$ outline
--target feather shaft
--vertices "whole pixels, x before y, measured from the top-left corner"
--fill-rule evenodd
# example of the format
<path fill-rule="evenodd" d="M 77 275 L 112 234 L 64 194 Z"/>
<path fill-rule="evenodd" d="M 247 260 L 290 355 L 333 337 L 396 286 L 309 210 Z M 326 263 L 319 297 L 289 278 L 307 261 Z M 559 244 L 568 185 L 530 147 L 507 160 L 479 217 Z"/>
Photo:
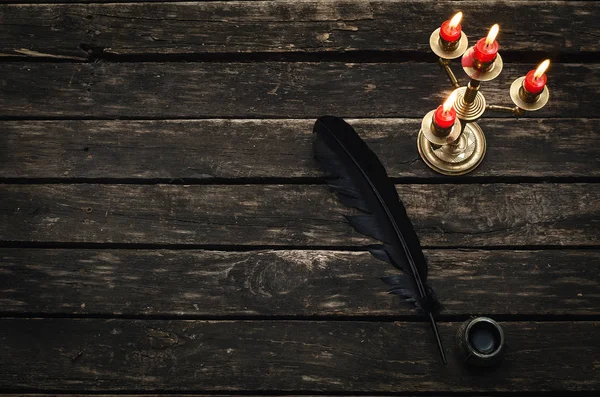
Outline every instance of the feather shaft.
<path fill-rule="evenodd" d="M 444 364 L 445 365 L 447 364 L 447 360 L 445 354 L 443 345 L 439 333 L 438 328 L 432 313 L 430 311 L 428 314 L 436 340 L 441 357 Z"/>

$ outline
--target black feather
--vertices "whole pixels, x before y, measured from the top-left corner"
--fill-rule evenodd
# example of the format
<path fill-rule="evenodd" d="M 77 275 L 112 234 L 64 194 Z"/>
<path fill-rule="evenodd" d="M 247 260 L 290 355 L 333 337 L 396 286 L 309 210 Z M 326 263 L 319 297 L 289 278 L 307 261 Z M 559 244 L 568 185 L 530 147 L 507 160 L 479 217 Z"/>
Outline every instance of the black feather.
<path fill-rule="evenodd" d="M 391 180 L 377 157 L 357 134 L 354 129 L 341 118 L 330 116 L 318 118 L 314 126 L 314 155 L 327 175 L 329 187 L 335 192 L 343 204 L 360 210 L 364 214 L 347 217 L 348 222 L 359 232 L 382 242 L 382 245 L 369 249 L 373 256 L 390 263 L 404 273 L 381 279 L 391 287 L 390 293 L 397 294 L 412 303 L 430 317 L 444 362 L 445 358 L 433 316 L 440 306 L 435 294 L 427 284 L 428 266 L 413 226 Z"/>

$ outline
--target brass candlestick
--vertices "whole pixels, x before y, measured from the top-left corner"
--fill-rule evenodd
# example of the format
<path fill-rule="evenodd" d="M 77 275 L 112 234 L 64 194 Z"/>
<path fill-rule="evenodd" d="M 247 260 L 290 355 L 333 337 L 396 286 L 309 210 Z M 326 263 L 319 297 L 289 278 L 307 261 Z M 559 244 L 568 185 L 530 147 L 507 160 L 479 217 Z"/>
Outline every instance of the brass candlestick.
<path fill-rule="evenodd" d="M 468 48 L 468 38 L 462 30 L 460 38 L 453 43 L 449 43 L 442 39 L 439 28 L 430 35 L 430 46 L 433 52 L 439 56 L 439 63 L 446 73 L 452 85 L 455 89 L 453 93 L 456 97 L 454 105 L 461 128 L 458 134 L 454 131 L 447 133 L 443 140 L 432 132 L 433 112 L 429 112 L 424 118 L 417 140 L 418 151 L 424 162 L 433 170 L 444 175 L 462 175 L 471 172 L 481 163 L 486 152 L 486 140 L 482 129 L 476 122 L 486 110 L 501 111 L 508 111 L 517 116 L 522 116 L 527 111 L 539 110 L 548 102 L 549 90 L 545 85 L 540 93 L 532 94 L 526 90 L 523 82 L 526 77 L 517 78 L 510 87 L 510 96 L 516 106 L 510 107 L 487 104 L 484 96 L 480 91 L 481 82 L 490 81 L 498 77 L 503 67 L 502 57 L 497 52 L 494 58 L 483 61 L 477 59 L 475 46 Z M 461 87 L 450 66 L 451 60 L 462 56 L 461 63 L 463 70 L 470 80 L 466 86 Z M 496 47 L 495 39 L 499 25 L 493 25 L 485 41 L 486 47 L 493 42 Z M 535 76 L 542 74 L 538 69 Z M 483 47 L 478 47 L 480 52 Z"/>

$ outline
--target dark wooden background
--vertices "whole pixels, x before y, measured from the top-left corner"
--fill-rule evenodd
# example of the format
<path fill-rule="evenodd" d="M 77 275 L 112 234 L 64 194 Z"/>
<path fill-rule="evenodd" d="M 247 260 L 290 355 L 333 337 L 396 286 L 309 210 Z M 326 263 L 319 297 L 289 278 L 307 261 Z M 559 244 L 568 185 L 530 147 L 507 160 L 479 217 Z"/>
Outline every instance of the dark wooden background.
<path fill-rule="evenodd" d="M 599 390 L 600 355 L 600 154 L 598 134 L 600 3 L 594 1 L 269 1 L 139 2 L 67 0 L 23 3 L 2 0 L 0 6 L 0 393 L 239 394 L 394 395 Z M 388 295 L 378 277 L 394 272 L 390 266 L 371 257 L 365 248 L 372 241 L 356 233 L 341 217 L 347 212 L 329 192 L 310 152 L 313 119 L 325 113 L 346 117 L 379 155 L 398 186 L 431 263 L 431 283 L 446 306 L 439 323 L 450 363 L 442 365 L 428 324 L 398 298 Z M 465 13 L 463 26 L 472 43 L 497 21 L 505 67 L 501 77 L 481 87 L 489 103 L 509 105 L 508 85 L 548 56 L 554 61 L 548 74 L 552 100 L 544 109 L 520 119 L 489 112 L 481 122 L 489 147 L 483 164 L 469 176 L 449 178 L 432 173 L 419 158 L 415 143 L 421 117 L 447 97 L 451 88 L 428 48 L 429 34 L 458 9 Z M 485 375 L 464 369 L 457 360 L 453 337 L 461 321 L 478 314 L 493 316 L 504 326 L 509 346 L 504 363 Z M 464 85 L 464 75 L 455 63 L 454 69 Z"/>

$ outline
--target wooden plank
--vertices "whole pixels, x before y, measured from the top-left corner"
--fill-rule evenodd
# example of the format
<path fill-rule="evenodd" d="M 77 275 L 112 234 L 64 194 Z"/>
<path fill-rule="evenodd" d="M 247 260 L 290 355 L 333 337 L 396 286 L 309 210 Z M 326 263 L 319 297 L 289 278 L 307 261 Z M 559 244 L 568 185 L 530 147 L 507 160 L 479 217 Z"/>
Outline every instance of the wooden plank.
<path fill-rule="evenodd" d="M 370 244 L 374 241 L 355 232 L 342 217 L 353 212 L 342 206 L 324 185 L 137 185 L 52 184 L 48 185 L 3 185 L 0 194 L 0 241 L 45 242 L 228 245 L 350 246 Z M 425 246 L 442 246 L 461 247 L 553 245 L 597 246 L 600 242 L 600 190 L 597 184 L 536 184 L 444 185 L 398 185 L 398 191 Z"/>
<path fill-rule="evenodd" d="M 185 3 L 181 0 L 31 0 L 27 3 L 61 4 L 64 3 L 78 3 L 83 4 L 106 3 L 148 3 L 152 2 L 169 3 L 169 2 L 176 3 Z M 197 2 L 222 2 L 226 1 L 247 2 L 264 2 L 268 0 L 197 0 Z M 6 3 L 13 4 L 20 3 L 16 0 L 0 0 L 0 3 Z M 546 2 L 549 0 L 529 0 L 532 2 Z M 572 1 L 582 2 L 587 0 L 563 0 L 567 2 Z M 273 2 L 284 2 L 289 0 L 270 0 Z M 511 2 L 514 0 L 501 0 L 505 2 Z M 321 0 L 325 2 L 330 0 Z M 315 0 L 308 0 L 314 2 Z M 597 0 L 590 0 L 595 1 Z"/>
<path fill-rule="evenodd" d="M 437 64 L 417 63 L 382 64 L 308 63 L 115 63 L 77 64 L 55 63 L 1 63 L 0 68 L 2 91 L 0 98 L 0 117 L 39 118 L 45 117 L 76 118 L 212 118 L 226 117 L 249 118 L 312 118 L 327 114 L 350 117 L 423 117 L 426 112 L 438 106 L 451 91 L 446 78 Z M 537 117 L 595 117 L 597 113 L 596 97 L 600 91 L 600 65 L 559 64 L 553 66 L 549 82 L 552 98 L 547 106 L 533 115 Z M 526 73 L 533 65 L 507 64 L 500 77 L 482 88 L 488 103 L 507 103 L 509 86 L 515 78 Z"/>
<path fill-rule="evenodd" d="M 200 180 L 219 178 L 286 178 L 323 176 L 312 157 L 312 120 L 212 120 L 108 121 L 69 120 L 65 121 L 0 121 L 0 133 L 2 145 L 0 160 L 0 178 L 109 178 L 140 178 Z M 488 147 L 485 160 L 472 176 L 518 177 L 600 177 L 600 158 L 596 147 L 590 144 L 597 136 L 596 119 L 556 119 L 520 120 L 486 119 L 480 123 L 485 130 Z M 416 148 L 416 135 L 421 123 L 416 119 L 349 119 L 358 132 L 381 158 L 390 176 L 430 178 L 439 177 L 422 163 Z"/>
<path fill-rule="evenodd" d="M 110 397 L 181 397 L 182 394 L 175 392 L 171 394 L 167 393 L 153 394 L 145 393 L 125 394 L 120 392 L 116 394 L 101 393 L 95 392 L 84 392 L 78 391 L 74 393 L 54 393 L 50 394 L 38 393 L 3 393 L 3 397 L 70 397 L 75 396 L 80 397 L 87 396 Z M 351 397 L 354 395 L 350 394 L 346 396 L 337 393 L 330 395 L 318 393 L 313 396 L 330 397 Z M 296 397 L 307 396 L 304 394 L 299 394 L 295 395 L 286 393 L 278 395 L 276 394 L 270 394 L 274 397 Z M 209 397 L 213 394 L 184 393 L 186 396 L 193 397 Z M 238 394 L 227 394 L 219 393 L 220 396 L 227 397 L 232 397 L 240 395 Z M 387 396 L 392 397 L 396 395 L 392 393 L 386 394 L 378 393 L 377 396 Z M 261 397 L 264 395 L 258 394 L 255 395 L 244 393 L 245 396 L 254 397 Z M 479 394 L 475 397 L 480 397 L 489 396 L 489 394 Z M 411 395 L 405 394 L 406 397 L 416 397 L 420 394 Z M 444 393 L 437 396 L 432 394 L 431 397 L 443 397 Z M 236 0 L 239 1 L 255 1 L 253 0 Z"/>
<path fill-rule="evenodd" d="M 3 314 L 132 315 L 197 316 L 379 316 L 418 315 L 413 309 L 398 298 L 386 293 L 387 287 L 378 278 L 398 272 L 393 267 L 372 257 L 370 253 L 316 250 L 271 250 L 244 252 L 148 250 L 0 249 L 0 302 Z M 426 250 L 431 268 L 429 281 L 444 305 L 443 315 L 471 315 L 479 313 L 490 315 L 598 315 L 600 304 L 600 250 L 581 251 L 561 250 L 536 251 Z"/>
<path fill-rule="evenodd" d="M 600 353 L 599 322 L 502 323 L 510 347 L 501 366 L 484 376 L 465 370 L 452 352 L 452 339 L 459 325 L 455 323 L 440 324 L 440 330 L 448 351 L 448 366 L 442 364 L 428 323 L 330 322 L 212 321 L 153 321 L 82 319 L 0 319 L 0 356 L 4 365 L 0 375 L 0 387 L 12 389 L 31 388 L 46 390 L 133 391 L 155 390 L 168 391 L 326 391 L 420 392 L 575 390 L 594 390 L 600 386 L 600 378 L 593 362 L 581 357 L 597 357 Z"/>
<path fill-rule="evenodd" d="M 181 397 L 182 394 L 175 392 L 171 394 L 166 393 L 154 394 L 143 393 L 128 394 L 120 393 L 114 394 L 91 392 L 78 392 L 68 394 L 60 393 L 47 394 L 41 393 L 3 393 L 3 397 L 71 397 L 75 396 L 80 397 L 88 396 L 107 397 Z M 318 393 L 313 396 L 328 397 L 351 397 L 354 395 L 350 394 L 346 396 L 339 394 L 326 395 Z M 280 395 L 270 394 L 274 397 L 298 397 L 307 396 L 304 394 L 300 394 L 294 395 L 288 393 Z M 184 393 L 186 396 L 193 397 L 209 397 L 213 395 L 211 394 Z M 240 394 L 225 394 L 221 393 L 218 395 L 225 397 L 234 397 Z M 244 393 L 245 396 L 254 397 L 262 397 L 263 395 L 258 394 L 254 395 Z M 417 394 L 415 395 L 404 395 L 407 397 L 415 397 L 420 396 Z M 488 396 L 487 394 L 483 394 L 475 396 L 480 397 Z M 432 395 L 430 397 L 443 397 L 443 394 L 438 396 Z M 378 393 L 377 396 L 386 396 L 385 394 Z M 392 397 L 396 394 L 390 393 L 387 396 Z M 255 1 L 253 0 L 236 0 L 239 1 Z"/>
<path fill-rule="evenodd" d="M 532 52 L 541 51 L 556 54 L 575 54 L 599 51 L 597 21 L 600 17 L 600 10 L 591 2 L 545 1 L 536 11 L 535 26 L 531 21 L 531 3 L 527 1 L 507 1 L 497 2 L 463 1 L 458 5 L 452 1 L 428 2 L 416 0 L 374 1 L 350 0 L 289 2 L 283 1 L 105 4 L 75 4 L 5 5 L 0 7 L 4 22 L 0 26 L 0 53 L 7 55 L 87 58 L 87 48 L 98 48 L 103 54 L 116 55 L 247 53 L 251 52 L 270 53 L 369 51 L 421 51 L 430 53 L 429 35 L 457 10 L 462 10 L 465 15 L 463 26 L 472 43 L 485 35 L 492 24 L 499 23 L 502 28 L 499 40 L 504 51 Z M 570 23 L 557 23 L 557 18 L 562 18 Z"/>

